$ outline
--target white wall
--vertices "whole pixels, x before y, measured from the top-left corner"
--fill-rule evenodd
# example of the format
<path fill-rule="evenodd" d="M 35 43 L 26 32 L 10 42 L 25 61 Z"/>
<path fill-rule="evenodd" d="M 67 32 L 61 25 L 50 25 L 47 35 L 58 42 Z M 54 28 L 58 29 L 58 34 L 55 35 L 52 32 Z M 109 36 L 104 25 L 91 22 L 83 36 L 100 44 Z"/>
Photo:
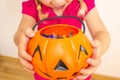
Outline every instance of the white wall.
<path fill-rule="evenodd" d="M 20 12 L 21 8 L 21 0 L 1 0 L 0 5 L 0 54 L 14 57 L 17 57 L 17 49 L 14 44 L 13 41 L 13 36 L 16 30 L 20 20 L 21 14 L 20 15 L 21 10 Z"/>
<path fill-rule="evenodd" d="M 118 77 L 120 77 L 120 46 L 119 48 L 120 42 L 120 33 L 119 29 L 120 25 L 120 0 L 96 0 L 96 3 L 101 16 L 111 35 L 112 40 L 111 45 L 109 49 L 103 57 L 103 61 L 102 63 L 96 72 L 97 73 L 113 76 Z M 21 16 L 21 1 L 23 0 L 1 0 L 0 5 L 0 54 L 3 55 L 9 56 L 17 58 L 17 49 L 13 42 L 13 36 L 18 26 Z"/>
<path fill-rule="evenodd" d="M 96 72 L 98 73 L 111 75 L 112 76 L 120 77 L 120 46 L 119 48 L 120 42 L 119 43 L 120 39 L 120 29 L 119 31 L 120 27 L 119 29 L 120 25 L 120 8 L 119 10 L 120 6 L 120 0 L 96 0 L 96 3 L 98 7 L 100 15 L 102 18 L 104 22 L 110 33 L 111 37 L 112 40 L 111 45 L 109 49 L 103 57 L 103 58 L 102 62 L 103 61 L 101 65 Z"/>

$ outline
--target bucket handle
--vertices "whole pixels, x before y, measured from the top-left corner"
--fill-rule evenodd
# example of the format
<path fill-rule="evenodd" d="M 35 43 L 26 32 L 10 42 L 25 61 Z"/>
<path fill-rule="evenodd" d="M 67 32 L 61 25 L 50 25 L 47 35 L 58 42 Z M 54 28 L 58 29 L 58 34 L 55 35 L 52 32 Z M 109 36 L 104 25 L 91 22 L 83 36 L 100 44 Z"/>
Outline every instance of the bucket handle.
<path fill-rule="evenodd" d="M 34 30 L 35 29 L 37 25 L 41 24 L 43 21 L 47 20 L 51 20 L 61 18 L 73 18 L 77 20 L 81 23 L 83 27 L 83 31 L 81 32 L 85 33 L 85 25 L 81 18 L 74 16 L 56 16 L 54 17 L 49 18 L 45 18 L 41 20 L 40 20 L 33 26 L 32 30 Z"/>

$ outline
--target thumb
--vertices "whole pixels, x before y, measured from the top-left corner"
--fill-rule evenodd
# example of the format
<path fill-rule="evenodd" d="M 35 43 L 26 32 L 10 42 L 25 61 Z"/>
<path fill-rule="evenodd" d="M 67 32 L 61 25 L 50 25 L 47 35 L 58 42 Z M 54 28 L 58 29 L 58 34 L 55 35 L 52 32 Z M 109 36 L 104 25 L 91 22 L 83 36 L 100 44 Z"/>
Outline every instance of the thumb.
<path fill-rule="evenodd" d="M 31 28 L 27 28 L 25 32 L 26 36 L 29 36 L 27 37 L 32 38 L 35 34 L 35 33 Z"/>

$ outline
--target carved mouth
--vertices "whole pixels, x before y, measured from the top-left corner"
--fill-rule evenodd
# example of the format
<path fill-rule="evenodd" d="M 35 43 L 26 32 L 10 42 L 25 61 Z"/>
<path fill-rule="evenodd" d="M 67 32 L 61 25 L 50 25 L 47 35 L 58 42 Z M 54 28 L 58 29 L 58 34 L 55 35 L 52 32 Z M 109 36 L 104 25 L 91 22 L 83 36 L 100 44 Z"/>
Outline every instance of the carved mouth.
<path fill-rule="evenodd" d="M 42 73 L 50 78 L 51 78 L 51 76 L 45 72 L 41 71 L 38 66 L 38 70 Z"/>

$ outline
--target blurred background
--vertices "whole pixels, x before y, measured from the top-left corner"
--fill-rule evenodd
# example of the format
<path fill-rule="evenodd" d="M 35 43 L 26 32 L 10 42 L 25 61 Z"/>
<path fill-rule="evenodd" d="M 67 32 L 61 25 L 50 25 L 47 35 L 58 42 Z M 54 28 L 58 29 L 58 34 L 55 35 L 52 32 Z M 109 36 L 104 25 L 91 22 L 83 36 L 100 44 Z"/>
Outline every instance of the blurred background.
<path fill-rule="evenodd" d="M 102 63 L 98 68 L 96 72 L 95 73 L 107 75 L 115 77 L 119 77 L 120 79 L 120 41 L 120 29 L 119 31 L 120 23 L 120 9 L 119 11 L 120 5 L 120 0 L 95 0 L 96 6 L 98 7 L 99 13 L 102 19 L 109 31 L 111 36 L 111 45 L 109 49 L 102 58 L 103 58 Z M 13 41 L 13 36 L 16 31 L 20 21 L 21 17 L 21 4 L 22 0 L 1 0 L 0 5 L 0 55 L 12 57 L 14 58 L 18 58 L 17 49 Z M 88 31 L 87 34 L 88 35 L 89 35 Z"/>

